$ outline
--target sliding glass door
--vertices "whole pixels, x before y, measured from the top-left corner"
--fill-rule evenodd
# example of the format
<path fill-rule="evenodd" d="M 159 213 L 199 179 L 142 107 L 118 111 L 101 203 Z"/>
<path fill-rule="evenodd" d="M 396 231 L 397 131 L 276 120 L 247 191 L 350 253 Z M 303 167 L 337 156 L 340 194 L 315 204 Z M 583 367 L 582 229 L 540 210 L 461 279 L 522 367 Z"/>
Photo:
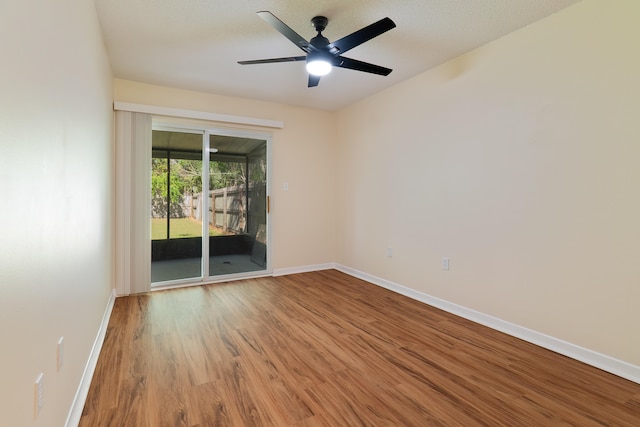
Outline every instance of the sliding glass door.
<path fill-rule="evenodd" d="M 268 170 L 267 166 L 268 138 L 242 132 L 205 129 L 177 129 L 154 124 L 151 181 L 152 263 L 151 268 L 152 286 L 166 286 L 218 280 L 230 277 L 255 275 L 268 270 Z"/>

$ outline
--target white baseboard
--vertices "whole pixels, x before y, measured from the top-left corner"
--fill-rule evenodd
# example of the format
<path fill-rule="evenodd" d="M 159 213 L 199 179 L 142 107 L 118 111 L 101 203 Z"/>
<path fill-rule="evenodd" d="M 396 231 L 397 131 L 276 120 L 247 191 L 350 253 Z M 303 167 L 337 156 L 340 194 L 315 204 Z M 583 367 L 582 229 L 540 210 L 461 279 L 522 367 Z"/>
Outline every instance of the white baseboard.
<path fill-rule="evenodd" d="M 317 271 L 333 269 L 337 269 L 336 263 L 327 263 L 325 264 L 320 264 L 289 268 L 277 269 L 273 269 L 273 276 L 279 276 L 295 274 Z"/>
<path fill-rule="evenodd" d="M 116 298 L 115 289 L 109 299 L 95 340 L 93 345 L 78 388 L 70 409 L 65 425 L 67 427 L 77 427 L 79 423 L 84 407 L 91 383 L 97 364 L 98 360 L 105 337 L 107 328 Z"/>
<path fill-rule="evenodd" d="M 500 319 L 436 297 L 431 296 L 389 281 L 342 265 L 336 264 L 334 268 L 339 271 L 440 309 L 507 334 L 518 338 L 606 371 L 634 382 L 640 384 L 640 367 L 629 363 L 576 345 Z"/>

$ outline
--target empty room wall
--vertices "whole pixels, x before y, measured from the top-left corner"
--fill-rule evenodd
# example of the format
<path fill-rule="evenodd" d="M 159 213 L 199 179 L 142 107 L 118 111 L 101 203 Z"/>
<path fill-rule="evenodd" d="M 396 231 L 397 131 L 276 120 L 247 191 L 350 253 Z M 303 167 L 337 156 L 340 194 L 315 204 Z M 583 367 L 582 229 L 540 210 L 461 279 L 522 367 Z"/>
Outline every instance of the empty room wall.
<path fill-rule="evenodd" d="M 640 344 L 637 327 L 640 323 L 640 168 L 637 163 L 640 156 L 640 56 L 638 52 L 640 3 L 633 0 L 610 2 L 586 0 L 337 113 L 342 152 L 339 178 L 342 190 L 337 262 L 344 266 L 477 311 L 639 367 Z M 441 269 L 442 257 L 450 258 L 450 270 Z M 393 247 L 393 257 L 387 257 L 387 247 Z"/>
<path fill-rule="evenodd" d="M 0 71 L 0 198 L 0 368 L 0 424 L 4 426 L 63 426 L 80 381 L 112 291 L 112 157 L 112 77 L 93 3 L 81 0 L 35 1 L 7 0 L 0 3 L 0 41 L 2 56 Z M 43 406 L 39 417 L 34 421 L 34 380 L 43 372 Z M 56 368 L 56 348 L 59 337 L 64 337 L 64 364 L 59 372 Z"/>

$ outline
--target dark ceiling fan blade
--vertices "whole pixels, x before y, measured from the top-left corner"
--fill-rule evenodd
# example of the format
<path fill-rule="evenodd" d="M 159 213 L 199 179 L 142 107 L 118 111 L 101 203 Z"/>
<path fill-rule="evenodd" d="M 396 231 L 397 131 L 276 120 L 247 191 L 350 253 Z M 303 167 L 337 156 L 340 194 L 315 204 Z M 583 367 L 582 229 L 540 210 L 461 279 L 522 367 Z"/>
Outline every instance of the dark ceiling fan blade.
<path fill-rule="evenodd" d="M 387 68 L 357 60 L 340 56 L 333 59 L 333 65 L 337 67 L 349 69 L 381 75 L 385 76 L 389 75 L 392 71 L 392 69 Z"/>
<path fill-rule="evenodd" d="M 309 74 L 308 85 L 308 87 L 314 87 L 318 86 L 319 82 L 321 77 Z"/>
<path fill-rule="evenodd" d="M 261 11 L 257 13 L 262 19 L 268 23 L 288 39 L 305 52 L 309 52 L 311 48 L 308 41 L 306 40 L 274 15 L 268 11 Z"/>
<path fill-rule="evenodd" d="M 238 61 L 239 64 L 246 65 L 256 64 L 275 63 L 286 62 L 305 61 L 307 56 L 297 56 L 295 57 L 287 57 L 267 59 L 254 60 Z"/>
<path fill-rule="evenodd" d="M 396 27 L 396 25 L 390 18 L 386 17 L 372 24 L 357 31 L 334 42 L 329 45 L 330 49 L 334 47 L 338 49 L 339 54 L 346 52 L 351 49 L 388 31 Z"/>

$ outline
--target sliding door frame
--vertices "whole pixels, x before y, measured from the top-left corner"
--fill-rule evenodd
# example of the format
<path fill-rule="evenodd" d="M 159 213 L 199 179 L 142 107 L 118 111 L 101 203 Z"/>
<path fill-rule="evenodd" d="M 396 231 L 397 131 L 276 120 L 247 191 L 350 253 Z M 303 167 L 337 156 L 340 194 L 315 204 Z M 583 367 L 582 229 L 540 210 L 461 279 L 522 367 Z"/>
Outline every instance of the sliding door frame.
<path fill-rule="evenodd" d="M 210 251 L 209 244 L 209 197 L 202 197 L 203 206 L 201 208 L 203 213 L 202 234 L 201 277 L 173 280 L 150 286 L 153 291 L 180 287 L 193 286 L 226 281 L 273 275 L 272 248 L 272 232 L 270 206 L 272 163 L 272 134 L 268 132 L 236 128 L 226 128 L 204 124 L 178 123 L 161 118 L 154 117 L 152 121 L 152 130 L 158 130 L 202 134 L 203 138 L 202 145 L 203 171 L 202 194 L 209 195 L 210 152 L 209 143 L 211 135 L 235 137 L 264 140 L 266 144 L 266 207 L 266 267 L 261 270 L 242 273 L 237 273 L 211 276 L 209 269 L 209 255 Z M 150 214 L 147 219 L 150 228 Z"/>

